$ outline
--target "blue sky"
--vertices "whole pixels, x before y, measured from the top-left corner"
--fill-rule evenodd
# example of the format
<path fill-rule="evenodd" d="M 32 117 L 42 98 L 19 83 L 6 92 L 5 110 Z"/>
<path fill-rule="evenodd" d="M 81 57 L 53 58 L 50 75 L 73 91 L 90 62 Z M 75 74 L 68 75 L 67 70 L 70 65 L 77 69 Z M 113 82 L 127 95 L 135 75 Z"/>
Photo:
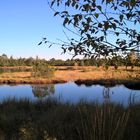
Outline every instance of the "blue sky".
<path fill-rule="evenodd" d="M 55 58 L 59 58 L 64 59 L 71 58 L 73 57 L 67 54 L 61 56 L 62 50 L 60 47 L 56 46 L 49 48 L 45 45 L 38 46 L 37 44 L 42 40 L 42 37 L 47 37 L 49 41 L 58 42 L 57 38 L 62 40 L 66 40 L 66 36 L 63 32 L 62 24 L 62 20 L 57 17 L 53 17 L 54 13 L 49 7 L 47 3 L 47 0 L 0 0 L 0 55 L 4 53 L 11 57 L 11 54 L 14 58 L 25 57 L 34 57 L 39 56 L 40 58 L 44 58 L 49 59 L 54 57 Z M 139 30 L 139 25 L 138 25 L 134 27 L 138 30 Z M 114 37 L 111 36 L 110 38 L 113 42 L 114 38 Z M 76 36 L 74 36 L 69 33 L 68 35 L 74 37 Z"/>
<path fill-rule="evenodd" d="M 62 51 L 59 47 L 55 46 L 49 49 L 45 45 L 39 46 L 36 45 L 42 40 L 42 37 L 48 37 L 49 40 L 55 41 L 57 37 L 62 39 L 64 36 L 62 30 L 61 20 L 60 20 L 56 17 L 55 19 L 53 16 L 54 13 L 51 11 L 47 4 L 47 0 L 0 0 L 0 55 L 4 53 L 8 55 L 8 56 L 19 57 L 31 57 L 29 56 L 35 57 L 38 55 L 39 57 L 48 59 L 52 58 L 52 57 L 65 59 L 69 57 L 68 55 L 60 55 Z"/>

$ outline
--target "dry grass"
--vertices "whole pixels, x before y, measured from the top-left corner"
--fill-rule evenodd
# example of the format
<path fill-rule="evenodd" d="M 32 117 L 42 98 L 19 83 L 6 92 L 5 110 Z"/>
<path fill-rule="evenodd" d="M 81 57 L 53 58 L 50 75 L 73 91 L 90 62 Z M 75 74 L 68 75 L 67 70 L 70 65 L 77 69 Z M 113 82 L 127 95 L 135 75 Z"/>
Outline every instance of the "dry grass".
<path fill-rule="evenodd" d="M 132 72 L 130 66 L 126 71 L 125 67 L 119 67 L 116 71 L 113 67 L 109 67 L 109 69 L 105 71 L 103 67 L 98 67 L 100 68 L 90 66 L 88 67 L 57 67 L 57 69 L 55 72 L 54 77 L 50 79 L 44 78 L 36 78 L 31 76 L 31 72 L 20 72 L 4 73 L 0 74 L 0 82 L 3 83 L 13 82 L 14 83 L 50 83 L 63 82 L 81 80 L 124 80 L 132 80 L 139 81 L 140 79 L 140 69 L 139 67 L 135 67 Z"/>
<path fill-rule="evenodd" d="M 130 67 L 126 70 L 125 71 L 125 67 L 121 67 L 117 70 L 114 70 L 113 66 L 112 68 L 111 66 L 108 70 L 104 70 L 104 68 L 102 67 L 96 68 L 98 67 L 94 67 L 88 66 L 90 67 L 78 67 L 73 70 L 57 70 L 55 73 L 55 78 L 61 79 L 69 81 L 82 80 L 97 80 L 104 79 L 104 80 L 108 79 L 125 80 L 130 79 L 134 79 L 139 80 L 140 78 L 140 68 L 137 67 L 136 66 L 132 72 Z"/>
<path fill-rule="evenodd" d="M 30 66 L 0 66 L 0 69 L 32 69 L 32 67 Z"/>
<path fill-rule="evenodd" d="M 0 74 L 0 78 L 5 78 L 9 77 L 16 78 L 27 78 L 31 76 L 31 73 L 29 72 L 13 72 L 11 73 L 4 73 Z"/>

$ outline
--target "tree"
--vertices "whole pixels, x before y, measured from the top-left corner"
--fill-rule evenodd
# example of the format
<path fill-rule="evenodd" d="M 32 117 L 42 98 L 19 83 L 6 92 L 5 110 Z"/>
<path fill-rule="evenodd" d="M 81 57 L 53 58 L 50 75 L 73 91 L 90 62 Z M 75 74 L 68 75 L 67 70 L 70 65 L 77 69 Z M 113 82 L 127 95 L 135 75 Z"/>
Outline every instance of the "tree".
<path fill-rule="evenodd" d="M 52 78 L 54 75 L 54 69 L 49 65 L 45 62 L 43 61 L 39 61 L 41 60 L 37 59 L 35 64 L 33 65 L 32 74 L 33 77 L 39 77 L 48 78 Z"/>
<path fill-rule="evenodd" d="M 73 33 L 77 35 L 76 39 L 72 38 L 68 39 L 68 42 L 58 43 L 58 45 L 61 45 L 64 53 L 68 51 L 73 52 L 73 56 L 79 55 L 83 55 L 86 57 L 96 57 L 112 55 L 119 52 L 129 52 L 130 50 L 137 51 L 140 44 L 140 33 L 138 27 L 140 20 L 140 0 L 52 0 L 47 2 L 54 11 L 55 11 L 54 16 L 60 16 L 62 19 L 64 28 Z M 55 43 L 49 41 L 44 38 L 39 44 L 39 46 L 42 42 L 50 44 L 48 46 L 55 44 Z M 73 31 L 73 28 L 76 29 L 77 32 Z"/>
<path fill-rule="evenodd" d="M 135 60 L 135 54 L 132 50 L 128 56 L 131 67 L 131 69 L 133 69 L 136 58 Z"/>
<path fill-rule="evenodd" d="M 111 61 L 111 65 L 113 65 L 116 70 L 117 70 L 120 65 L 122 65 L 122 57 L 118 56 L 113 56 L 115 57 L 112 57 Z"/>
<path fill-rule="evenodd" d="M 25 64 L 28 66 L 32 66 L 34 64 L 34 60 L 31 56 L 29 59 L 28 57 L 25 61 Z"/>
<path fill-rule="evenodd" d="M 0 56 L 0 66 L 7 66 L 8 64 L 8 58 L 6 54 L 2 54 L 2 56 Z"/>
<path fill-rule="evenodd" d="M 8 59 L 7 55 L 6 54 L 2 54 L 1 58 L 2 57 L 4 59 Z"/>
<path fill-rule="evenodd" d="M 13 57 L 14 56 L 10 56 L 9 63 L 10 66 L 14 66 L 15 64 Z"/>

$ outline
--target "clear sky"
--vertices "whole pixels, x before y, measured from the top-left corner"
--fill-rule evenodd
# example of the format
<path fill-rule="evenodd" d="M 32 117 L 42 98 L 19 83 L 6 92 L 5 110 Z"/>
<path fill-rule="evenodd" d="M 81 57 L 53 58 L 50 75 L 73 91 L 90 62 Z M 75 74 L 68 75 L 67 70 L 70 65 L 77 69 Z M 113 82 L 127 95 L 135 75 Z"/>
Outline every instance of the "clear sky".
<path fill-rule="evenodd" d="M 34 57 L 39 56 L 40 58 L 44 58 L 49 59 L 54 57 L 55 58 L 59 58 L 64 59 L 71 58 L 73 57 L 67 54 L 65 55 L 61 55 L 62 51 L 61 47 L 55 46 L 49 48 L 45 45 L 38 46 L 37 44 L 41 41 L 43 37 L 47 37 L 50 41 L 58 42 L 57 38 L 62 40 L 66 40 L 66 36 L 63 32 L 62 24 L 62 20 L 57 17 L 58 16 L 54 17 L 54 13 L 49 7 L 47 3 L 47 0 L 0 0 L 0 56 L 4 53 L 11 57 L 11 54 L 14 58 L 25 57 Z M 138 30 L 139 30 L 138 26 L 136 26 Z M 112 36 L 110 40 L 113 40 Z"/>
<path fill-rule="evenodd" d="M 56 38 L 60 38 L 62 39 L 64 37 L 62 29 L 61 21 L 57 17 L 53 17 L 54 14 L 50 9 L 47 4 L 47 0 L 0 0 L 0 55 L 4 53 L 8 55 L 8 56 L 19 57 L 31 57 L 29 56 L 35 57 L 38 55 L 39 57 L 49 59 L 54 57 L 56 58 L 60 58 L 64 59 L 68 58 L 68 55 L 61 55 L 62 50 L 59 47 L 55 46 L 49 49 L 49 48 L 44 45 L 40 46 L 36 46 L 42 39 L 42 37 L 48 37 L 49 40 L 51 40 L 55 41 Z"/>

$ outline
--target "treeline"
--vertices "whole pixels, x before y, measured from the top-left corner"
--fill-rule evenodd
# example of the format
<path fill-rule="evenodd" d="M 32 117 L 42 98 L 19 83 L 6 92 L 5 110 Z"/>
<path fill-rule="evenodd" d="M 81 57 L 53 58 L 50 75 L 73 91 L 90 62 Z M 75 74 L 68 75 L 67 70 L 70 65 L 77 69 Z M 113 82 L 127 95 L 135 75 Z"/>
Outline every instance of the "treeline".
<path fill-rule="evenodd" d="M 33 66 L 37 64 L 38 63 L 45 64 L 53 66 L 98 66 L 96 67 L 103 66 L 107 67 L 110 66 L 114 66 L 116 69 L 119 66 L 132 66 L 130 67 L 136 66 L 140 66 L 140 57 L 137 57 L 132 53 L 125 57 L 117 56 L 116 56 L 109 58 L 101 58 L 83 59 L 69 59 L 65 60 L 57 59 L 53 58 L 49 60 L 41 59 L 39 57 L 33 58 L 32 57 L 26 58 L 18 58 L 16 59 L 11 56 L 12 57 L 7 57 L 7 55 L 6 54 L 2 54 L 0 57 L 0 67 L 19 66 Z"/>
<path fill-rule="evenodd" d="M 1 54 L 3 55 L 0 55 L 0 67 L 4 67 L 8 66 L 6 67 L 11 66 L 11 67 L 14 66 L 33 66 L 37 64 L 38 63 L 40 63 L 45 64 L 45 63 L 49 65 L 56 66 L 74 66 L 76 60 L 69 60 L 71 59 L 65 60 L 57 59 L 57 60 L 53 58 L 49 60 L 41 59 L 37 56 L 36 58 L 28 57 L 30 58 L 21 58 L 23 57 L 17 58 L 9 57 L 5 54 Z"/>

